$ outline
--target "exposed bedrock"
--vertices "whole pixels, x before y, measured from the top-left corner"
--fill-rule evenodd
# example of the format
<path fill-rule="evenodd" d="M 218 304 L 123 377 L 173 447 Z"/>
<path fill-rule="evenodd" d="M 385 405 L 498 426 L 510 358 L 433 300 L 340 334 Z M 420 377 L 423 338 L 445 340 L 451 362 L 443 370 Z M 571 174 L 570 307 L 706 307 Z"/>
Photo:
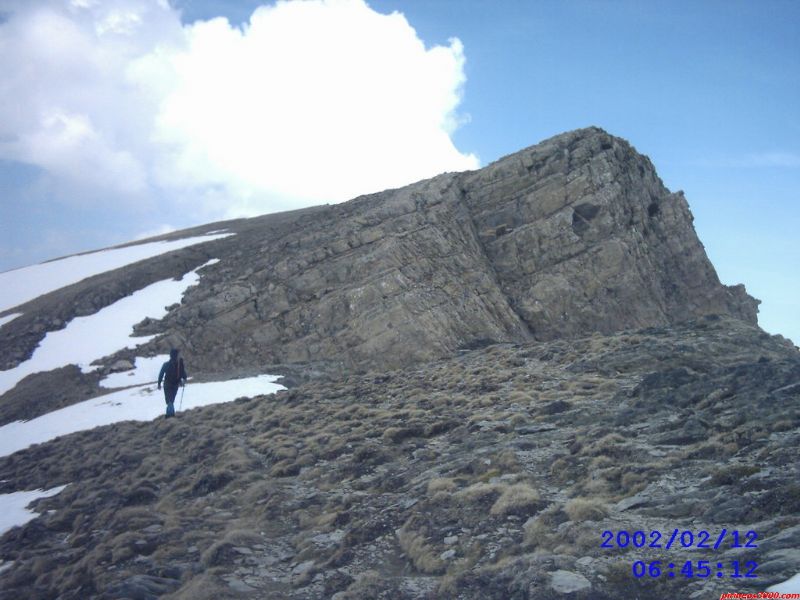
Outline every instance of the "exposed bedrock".
<path fill-rule="evenodd" d="M 402 188 L 315 210 L 281 215 L 281 227 L 274 226 L 272 214 L 242 222 L 239 235 L 219 242 L 226 250 L 220 263 L 207 268 L 201 285 L 189 291 L 183 305 L 154 327 L 172 332 L 167 341 L 184 344 L 209 368 L 317 360 L 333 361 L 348 367 L 402 366 L 494 341 L 541 340 L 673 323 L 712 313 L 727 314 L 755 324 L 758 303 L 740 286 L 722 286 L 695 233 L 686 198 L 665 188 L 649 160 L 624 141 L 593 127 L 560 135 L 474 172 L 446 174 Z"/>
<path fill-rule="evenodd" d="M 162 237 L 177 238 L 221 228 L 237 235 L 162 255 L 88 279 L 30 303 L 22 317 L 3 328 L 7 350 L 0 353 L 6 369 L 27 358 L 43 335 L 75 316 L 88 314 L 155 280 L 179 276 L 213 257 L 221 260 L 202 269 L 202 278 L 162 320 L 141 322 L 137 334 L 165 334 L 137 352 L 155 354 L 177 344 L 190 356 L 195 374 L 261 369 L 266 365 L 317 361 L 335 369 L 400 367 L 495 342 L 524 342 L 670 324 L 710 314 L 726 314 L 755 324 L 758 301 L 748 296 L 742 286 L 722 286 L 693 229 L 691 214 L 682 193 L 666 190 L 650 161 L 625 142 L 595 127 L 566 133 L 506 157 L 478 171 L 446 174 L 402 188 L 361 197 L 345 203 L 208 225 Z M 59 318 L 50 323 L 36 307 Z"/>

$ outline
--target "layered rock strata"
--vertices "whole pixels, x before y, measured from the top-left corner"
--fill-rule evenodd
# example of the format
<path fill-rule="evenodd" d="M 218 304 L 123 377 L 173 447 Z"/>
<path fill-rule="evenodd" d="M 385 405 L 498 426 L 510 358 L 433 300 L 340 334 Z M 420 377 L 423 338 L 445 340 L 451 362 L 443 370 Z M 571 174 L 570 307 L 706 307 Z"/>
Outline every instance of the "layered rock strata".
<path fill-rule="evenodd" d="M 46 321 L 33 333 L 28 320 L 37 319 L 36 301 L 65 322 L 73 314 L 87 314 L 110 302 L 131 287 L 113 281 L 148 282 L 191 270 L 212 256 L 221 261 L 204 269 L 201 281 L 162 321 L 141 323 L 140 334 L 164 333 L 143 351 L 162 352 L 172 344 L 182 346 L 200 372 L 228 372 L 232 369 L 257 370 L 267 364 L 320 361 L 344 368 L 399 367 L 494 342 L 523 342 L 674 323 L 712 313 L 726 314 L 755 324 L 758 303 L 739 286 L 722 286 L 695 233 L 685 197 L 665 189 L 649 160 L 624 141 L 594 127 L 560 135 L 473 172 L 446 174 L 399 189 L 358 198 L 346 203 L 211 225 L 206 230 L 224 228 L 238 235 L 178 251 L 90 279 L 35 301 L 25 316 L 4 326 L 5 350 L 1 357 L 7 368 L 28 355 L 49 326 Z M 108 359 L 130 358 L 130 351 Z"/>
<path fill-rule="evenodd" d="M 187 302 L 167 318 L 166 325 L 197 353 L 212 354 L 220 345 L 223 363 L 274 362 L 337 360 L 348 366 L 401 366 L 493 341 L 523 342 L 673 323 L 711 313 L 728 314 L 755 324 L 757 304 L 741 287 L 722 286 L 695 233 L 685 197 L 665 189 L 649 160 L 624 141 L 595 128 L 565 134 L 510 156 L 474 173 L 447 174 L 403 188 L 364 197 L 304 215 L 279 234 L 263 235 L 258 227 L 229 244 L 239 247 L 210 269 L 205 284 L 190 292 Z"/>

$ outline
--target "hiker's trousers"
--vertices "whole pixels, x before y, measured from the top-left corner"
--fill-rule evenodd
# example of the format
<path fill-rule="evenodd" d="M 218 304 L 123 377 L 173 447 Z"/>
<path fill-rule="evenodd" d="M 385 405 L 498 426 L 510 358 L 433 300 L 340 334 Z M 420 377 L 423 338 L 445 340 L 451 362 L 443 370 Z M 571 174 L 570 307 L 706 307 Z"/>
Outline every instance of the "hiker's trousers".
<path fill-rule="evenodd" d="M 174 402 L 178 391 L 178 387 L 173 387 L 164 385 L 164 389 L 165 399 L 167 407 L 166 408 L 166 416 L 174 416 Z"/>

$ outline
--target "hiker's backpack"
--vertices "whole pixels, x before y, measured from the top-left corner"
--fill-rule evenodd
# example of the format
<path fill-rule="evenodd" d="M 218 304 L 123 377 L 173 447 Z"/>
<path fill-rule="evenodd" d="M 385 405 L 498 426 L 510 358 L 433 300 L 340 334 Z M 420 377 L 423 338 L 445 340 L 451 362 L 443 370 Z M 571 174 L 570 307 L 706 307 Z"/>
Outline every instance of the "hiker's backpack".
<path fill-rule="evenodd" d="M 180 358 L 174 361 L 168 361 L 164 380 L 166 385 L 173 387 L 177 387 L 181 378 L 181 373 L 182 359 Z"/>

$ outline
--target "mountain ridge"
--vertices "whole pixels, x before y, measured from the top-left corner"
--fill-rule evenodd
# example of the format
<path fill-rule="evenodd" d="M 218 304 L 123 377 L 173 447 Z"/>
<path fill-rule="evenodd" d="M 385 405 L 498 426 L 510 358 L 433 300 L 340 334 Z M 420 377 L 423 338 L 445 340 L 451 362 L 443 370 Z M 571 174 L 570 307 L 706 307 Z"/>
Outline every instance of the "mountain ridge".
<path fill-rule="evenodd" d="M 366 365 L 395 367 L 440 357 L 485 340 L 521 342 L 671 323 L 712 313 L 730 314 L 755 324 L 757 302 L 740 286 L 722 287 L 691 225 L 691 215 L 682 193 L 671 194 L 662 184 L 650 162 L 624 141 L 594 127 L 563 134 L 505 157 L 477 171 L 445 174 L 402 188 L 360 197 L 345 203 L 213 224 L 155 238 L 166 240 L 222 228 L 237 235 L 126 267 L 129 286 L 105 295 L 103 290 L 119 285 L 119 272 L 96 279 L 76 297 L 62 303 L 58 322 L 107 304 L 158 277 L 176 277 L 214 256 L 222 262 L 206 269 L 203 281 L 161 323 L 139 326 L 137 333 L 166 333 L 162 341 L 145 347 L 152 354 L 174 343 L 192 353 L 200 369 L 254 368 L 263 363 L 334 361 L 353 369 Z M 0 363 L 9 367 L 28 356 L 48 324 L 34 324 L 25 315 L 5 327 L 9 347 L 0 353 Z M 220 346 L 216 331 L 235 332 L 245 348 Z"/>
<path fill-rule="evenodd" d="M 594 127 L 557 135 L 473 172 L 451 173 L 337 204 L 204 225 L 137 242 L 133 246 L 177 239 L 192 244 L 84 278 L 0 313 L 17 316 L 0 325 L 0 367 L 10 371 L 27 364 L 46 337 L 165 281 L 182 292 L 132 326 L 142 344 L 96 358 L 93 370 L 76 363 L 26 376 L 0 396 L 0 426 L 46 413 L 112 391 L 99 383 L 109 374 L 140 373 L 134 359 L 161 356 L 173 345 L 181 348 L 194 381 L 234 384 L 239 377 L 279 373 L 288 390 L 180 412 L 177 419 L 118 423 L 74 433 L 0 457 L 0 494 L 35 488 L 63 491 L 34 502 L 39 517 L 0 536 L 0 598 L 103 599 L 329 598 L 583 600 L 644 597 L 701 599 L 736 590 L 759 591 L 796 573 L 799 534 L 800 352 L 786 340 L 757 328 L 757 302 L 740 286 L 722 286 L 695 233 L 686 197 L 665 188 L 650 161 L 627 142 Z M 602 548 L 602 531 L 668 532 L 757 532 L 759 548 Z M 712 560 L 723 576 L 684 577 L 684 564 Z M 636 577 L 636 561 L 661 561 L 664 577 Z M 748 560 L 755 564 L 760 579 L 731 578 Z M 142 402 L 164 402 L 147 384 L 134 386 Z M 677 566 L 669 579 L 664 566 L 671 559 Z"/>

